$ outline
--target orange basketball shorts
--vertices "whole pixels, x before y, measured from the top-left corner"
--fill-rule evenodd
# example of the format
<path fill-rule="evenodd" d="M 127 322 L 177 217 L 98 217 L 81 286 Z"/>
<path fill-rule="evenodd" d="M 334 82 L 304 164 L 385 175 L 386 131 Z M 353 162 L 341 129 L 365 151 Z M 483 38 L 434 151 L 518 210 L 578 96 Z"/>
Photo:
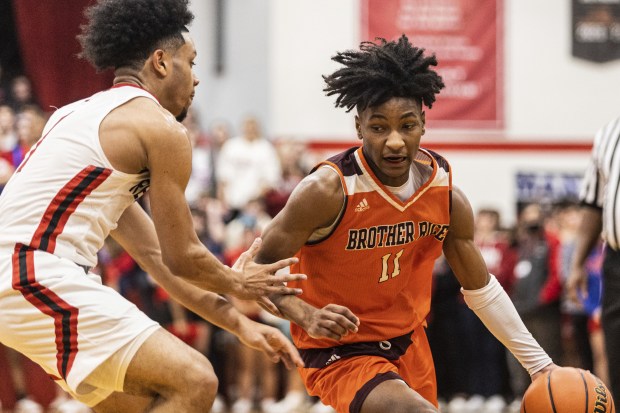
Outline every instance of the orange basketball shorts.
<path fill-rule="evenodd" d="M 432 356 L 424 328 L 420 327 L 410 334 L 386 341 L 373 343 L 358 343 L 325 349 L 300 350 L 307 367 L 298 369 L 310 395 L 319 397 L 323 403 L 333 406 L 339 413 L 359 413 L 366 398 L 375 387 L 386 380 L 400 379 L 427 400 L 437 406 L 437 390 L 435 372 Z"/>

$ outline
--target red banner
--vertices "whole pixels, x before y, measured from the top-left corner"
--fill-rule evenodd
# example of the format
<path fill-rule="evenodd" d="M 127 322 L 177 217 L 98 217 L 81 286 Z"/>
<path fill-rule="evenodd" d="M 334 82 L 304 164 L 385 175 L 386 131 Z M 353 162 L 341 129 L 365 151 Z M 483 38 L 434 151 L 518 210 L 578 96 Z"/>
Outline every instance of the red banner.
<path fill-rule="evenodd" d="M 391 40 L 406 34 L 413 45 L 427 49 L 426 53 L 436 55 L 439 63 L 436 69 L 443 79 L 446 86 L 438 96 L 433 108 L 426 113 L 427 122 L 434 127 L 451 128 L 502 128 L 504 123 L 503 102 L 503 27 L 502 0 L 362 0 L 362 39 L 374 41 L 377 36 Z"/>

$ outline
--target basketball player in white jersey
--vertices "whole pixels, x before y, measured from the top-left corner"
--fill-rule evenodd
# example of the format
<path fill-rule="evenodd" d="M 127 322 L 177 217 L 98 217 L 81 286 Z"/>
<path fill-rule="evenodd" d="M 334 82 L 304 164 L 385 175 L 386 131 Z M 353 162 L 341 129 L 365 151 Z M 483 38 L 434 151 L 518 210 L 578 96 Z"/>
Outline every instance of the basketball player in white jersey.
<path fill-rule="evenodd" d="M 112 289 L 102 286 L 99 277 L 89 272 L 106 237 L 110 234 L 177 300 L 210 321 L 236 334 L 244 343 L 267 353 L 275 361 L 282 359 L 290 367 L 303 364 L 295 348 L 276 330 L 253 322 L 241 315 L 217 293 L 270 303 L 263 297 L 267 294 L 300 294 L 300 290 L 283 287 L 282 282 L 303 279 L 303 274 L 274 276 L 274 272 L 295 262 L 292 258 L 269 265 L 257 265 L 252 259 L 259 246 L 258 240 L 232 269 L 223 265 L 198 241 L 184 194 L 191 167 L 191 146 L 185 128 L 177 121 L 185 116 L 198 83 L 192 69 L 196 51 L 186 28 L 193 18 L 186 0 L 101 0 L 87 11 L 88 22 L 79 38 L 83 47 L 82 55 L 98 69 L 115 68 L 114 87 L 62 108 L 53 113 L 41 137 L 11 178 L 0 199 L 0 341 L 33 359 L 63 388 L 98 412 L 208 412 L 216 395 L 217 379 L 207 359 L 169 334 Z M 135 201 L 149 186 L 152 220 Z"/>

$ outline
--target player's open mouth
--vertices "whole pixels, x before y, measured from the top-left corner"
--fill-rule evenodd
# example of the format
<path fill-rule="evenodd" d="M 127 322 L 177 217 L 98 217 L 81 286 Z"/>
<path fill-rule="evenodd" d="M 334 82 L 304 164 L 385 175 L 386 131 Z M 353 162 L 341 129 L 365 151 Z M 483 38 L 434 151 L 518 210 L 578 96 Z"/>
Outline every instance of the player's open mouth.
<path fill-rule="evenodd" d="M 384 160 L 387 162 L 395 164 L 401 163 L 406 161 L 407 158 L 406 157 L 388 156 L 389 157 L 384 157 Z"/>

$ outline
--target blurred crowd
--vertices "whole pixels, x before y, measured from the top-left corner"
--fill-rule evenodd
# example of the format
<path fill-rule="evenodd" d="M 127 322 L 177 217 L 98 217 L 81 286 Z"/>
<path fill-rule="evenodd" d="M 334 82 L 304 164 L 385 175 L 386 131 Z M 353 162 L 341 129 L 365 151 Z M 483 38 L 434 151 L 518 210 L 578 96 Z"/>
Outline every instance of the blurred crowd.
<path fill-rule="evenodd" d="M 592 251 L 588 261 L 590 293 L 578 303 L 571 302 L 567 297 L 564 285 L 569 275 L 570 263 L 580 220 L 579 205 L 571 199 L 550 203 L 531 203 L 520 206 L 516 224 L 510 228 L 502 228 L 500 213 L 492 209 L 480 209 L 475 216 L 475 239 L 488 267 L 507 291 L 526 326 L 556 364 L 589 370 L 608 383 L 607 364 L 600 321 L 600 310 L 602 243 Z M 528 374 L 498 340 L 489 333 L 481 322 L 463 301 L 459 285 L 444 259 L 438 259 L 435 266 L 433 301 L 428 330 L 436 366 L 439 395 L 445 413 L 516 413 L 520 411 L 521 398 L 531 381 Z"/>
<path fill-rule="evenodd" d="M 579 305 L 567 301 L 563 290 L 578 224 L 578 207 L 571 199 L 553 203 L 520 205 L 515 227 L 504 228 L 498 211 L 491 209 L 477 211 L 475 239 L 489 268 L 508 292 L 527 327 L 557 364 L 589 369 L 606 382 L 607 368 L 603 347 L 599 305 L 601 249 L 592 250 L 589 267 L 593 292 Z M 192 173 L 186 192 L 198 236 L 211 252 L 228 265 L 232 264 L 284 205 L 293 189 L 319 158 L 310 155 L 302 141 L 284 138 L 272 140 L 263 135 L 259 119 L 248 115 L 237 128 L 229 121 L 220 120 L 204 126 L 198 113 L 191 112 L 184 121 L 194 149 Z M 101 275 L 105 283 L 114 288 L 182 340 L 209 357 L 220 380 L 220 393 L 212 412 L 251 413 L 334 412 L 318 401 L 308 397 L 297 374 L 270 362 L 263 354 L 241 345 L 235 336 L 208 323 L 173 300 L 110 238 L 99 255 L 99 265 L 93 270 Z M 489 413 L 518 412 L 520 399 L 531 380 L 524 369 L 486 329 L 464 303 L 458 283 L 444 259 L 438 259 L 435 268 L 432 312 L 428 321 L 428 333 L 435 360 L 442 411 L 452 413 L 485 412 Z M 0 93 L 0 190 L 33 144 L 41 137 L 47 114 L 36 103 L 29 80 L 21 75 L 11 80 Z M 3 347 L 11 366 L 10 376 L 19 400 L 15 412 L 42 412 L 43 408 L 28 396 L 19 355 Z M 288 323 L 269 315 L 254 303 L 236 300 L 234 304 L 249 317 L 277 327 L 288 335 Z M 148 192 L 140 201 L 148 212 Z"/>

